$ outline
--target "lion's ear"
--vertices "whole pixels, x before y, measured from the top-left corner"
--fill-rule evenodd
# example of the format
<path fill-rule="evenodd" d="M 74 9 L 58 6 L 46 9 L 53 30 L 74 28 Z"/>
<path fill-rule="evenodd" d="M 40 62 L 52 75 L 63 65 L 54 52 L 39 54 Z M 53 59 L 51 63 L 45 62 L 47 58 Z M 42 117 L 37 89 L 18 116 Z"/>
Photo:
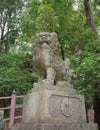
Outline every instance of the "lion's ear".
<path fill-rule="evenodd" d="M 56 42 L 58 42 L 58 37 L 56 33 L 54 32 L 52 32 L 51 35 L 52 40 Z"/>
<path fill-rule="evenodd" d="M 51 35 L 53 37 L 58 38 L 57 34 L 54 32 L 52 32 Z"/>
<path fill-rule="evenodd" d="M 39 37 L 39 33 L 36 33 L 35 38 L 37 39 Z"/>

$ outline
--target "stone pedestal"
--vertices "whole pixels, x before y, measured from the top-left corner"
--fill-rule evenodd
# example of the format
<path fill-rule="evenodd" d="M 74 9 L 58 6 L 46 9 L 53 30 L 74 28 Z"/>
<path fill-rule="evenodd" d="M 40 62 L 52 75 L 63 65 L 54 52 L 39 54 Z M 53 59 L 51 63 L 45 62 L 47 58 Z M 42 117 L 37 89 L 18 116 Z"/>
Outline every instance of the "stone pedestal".
<path fill-rule="evenodd" d="M 58 86 L 50 86 L 35 84 L 35 86 L 32 93 L 25 96 L 24 100 L 23 115 L 22 124 L 18 124 L 14 126 L 13 126 L 12 130 L 98 130 L 97 126 L 96 124 L 86 123 L 86 115 L 84 101 L 84 97 L 81 95 L 76 94 L 75 90 L 72 88 L 68 86 L 63 85 L 62 83 L 58 83 Z"/>
<path fill-rule="evenodd" d="M 6 130 L 6 122 L 2 120 L 1 122 L 0 120 L 0 130 Z"/>
<path fill-rule="evenodd" d="M 68 123 L 64 124 L 60 123 L 62 124 L 57 123 L 59 124 L 55 123 L 37 123 L 33 124 L 17 124 L 14 126 L 13 126 L 12 130 L 98 130 L 97 125 L 93 123 L 88 123 L 90 124 L 86 123 Z"/>
<path fill-rule="evenodd" d="M 84 100 L 83 96 L 77 95 L 69 95 L 65 92 L 61 91 L 45 90 L 40 90 L 42 91 L 37 91 L 33 92 L 30 94 L 26 96 L 25 96 L 24 100 L 23 117 L 23 123 L 63 123 L 86 122 L 86 115 L 85 111 Z"/>
<path fill-rule="evenodd" d="M 4 121 L 3 117 L 4 119 L 4 111 L 0 110 L 0 130 L 6 130 L 6 121 Z"/>

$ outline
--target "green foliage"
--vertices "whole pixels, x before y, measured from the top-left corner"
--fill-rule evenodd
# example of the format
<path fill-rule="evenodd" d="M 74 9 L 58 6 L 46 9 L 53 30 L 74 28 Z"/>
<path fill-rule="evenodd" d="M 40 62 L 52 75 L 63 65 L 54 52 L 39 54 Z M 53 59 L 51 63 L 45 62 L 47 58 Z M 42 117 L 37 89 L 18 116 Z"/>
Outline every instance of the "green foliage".
<path fill-rule="evenodd" d="M 99 54 L 100 46 L 100 41 L 98 40 L 92 39 L 90 42 L 90 37 L 87 43 L 84 47 L 84 50 L 79 53 L 77 53 L 77 55 L 72 57 L 73 65 L 74 66 L 77 76 L 77 80 L 76 87 L 77 85 L 77 90 L 79 93 L 83 93 L 85 96 L 87 100 L 88 101 L 92 101 L 94 94 L 100 95 L 100 87 L 99 89 L 100 81 L 100 65 L 99 67 L 100 59 L 100 52 Z"/>
<path fill-rule="evenodd" d="M 14 89 L 15 89 L 17 93 L 24 94 L 29 91 L 32 87 L 33 82 L 37 80 L 37 77 L 35 73 L 32 73 L 32 64 L 31 66 L 32 60 L 31 62 L 32 56 L 30 55 L 26 55 L 22 53 L 16 54 L 12 54 L 8 53 L 10 54 L 5 55 L 7 54 L 2 54 L 0 57 L 0 95 L 4 95 L 6 96 L 10 94 L 13 90 Z"/>
<path fill-rule="evenodd" d="M 52 32 L 53 31 L 59 33 L 57 34 L 61 33 L 60 34 L 59 36 L 61 40 L 60 41 L 62 42 L 66 34 L 66 29 L 68 21 L 69 23 L 70 17 L 68 16 L 71 16 L 73 11 L 72 8 L 72 2 L 68 1 L 65 2 L 64 0 L 62 1 L 63 0 L 55 1 L 57 0 L 52 1 L 46 0 L 41 1 L 37 0 L 31 1 L 33 0 L 30 0 L 27 2 L 26 9 L 22 15 L 21 26 L 22 32 L 22 36 L 26 37 L 27 41 L 32 42 L 34 38 L 33 36 L 34 36 L 36 32 L 44 31 L 48 31 Z M 63 36 L 60 37 L 60 35 L 61 35 Z"/>
<path fill-rule="evenodd" d="M 39 0 L 36 0 L 32 1 L 34 0 L 30 0 L 28 1 L 27 2 L 27 3 L 24 8 L 25 8 L 23 13 L 21 15 L 21 20 L 20 27 L 22 32 L 20 36 L 23 40 L 24 41 L 32 42 L 33 41 L 36 30 L 36 22 L 35 21 L 37 17 L 37 9 L 40 4 Z"/>
<path fill-rule="evenodd" d="M 48 31 L 52 31 L 51 32 L 55 31 L 58 24 L 57 17 L 55 14 L 55 12 L 51 6 L 52 5 L 40 5 L 38 8 L 37 16 L 36 21 L 36 25 L 37 31 L 46 31 L 44 32 Z"/>
<path fill-rule="evenodd" d="M 15 42 L 16 37 L 18 36 L 19 26 L 19 24 L 18 26 L 20 20 L 19 17 L 20 19 L 20 14 L 22 10 L 22 6 L 23 4 L 22 0 L 12 0 L 14 1 L 10 0 L 12 1 L 4 0 L 2 1 L 0 0 L 0 53 L 4 53 L 5 51 L 5 53 L 9 52 L 10 48 Z"/>

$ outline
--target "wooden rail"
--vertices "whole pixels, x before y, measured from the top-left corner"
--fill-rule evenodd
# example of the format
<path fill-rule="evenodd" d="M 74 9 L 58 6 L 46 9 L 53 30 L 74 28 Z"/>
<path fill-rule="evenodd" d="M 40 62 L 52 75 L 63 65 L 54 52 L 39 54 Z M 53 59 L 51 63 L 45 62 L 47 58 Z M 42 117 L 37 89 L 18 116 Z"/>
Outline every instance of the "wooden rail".
<path fill-rule="evenodd" d="M 0 100 L 11 99 L 11 103 L 10 106 L 6 107 L 0 108 L 0 110 L 10 110 L 10 116 L 9 117 L 4 119 L 5 121 L 9 121 L 8 126 L 9 130 L 11 128 L 14 123 L 14 120 L 17 119 L 21 119 L 22 117 L 22 115 L 18 116 L 15 117 L 15 112 L 16 108 L 23 108 L 23 105 L 17 105 L 16 103 L 16 99 L 25 97 L 23 95 L 21 96 L 17 96 L 15 91 L 13 91 L 11 96 L 7 97 L 0 97 Z"/>

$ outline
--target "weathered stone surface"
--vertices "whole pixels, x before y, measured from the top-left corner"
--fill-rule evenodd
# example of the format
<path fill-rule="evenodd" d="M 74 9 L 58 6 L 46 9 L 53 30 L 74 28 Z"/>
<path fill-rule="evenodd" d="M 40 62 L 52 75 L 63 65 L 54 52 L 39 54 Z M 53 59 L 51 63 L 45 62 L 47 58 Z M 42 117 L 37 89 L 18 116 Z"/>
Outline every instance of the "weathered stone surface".
<path fill-rule="evenodd" d="M 42 90 L 48 90 L 59 91 L 63 91 L 67 93 L 69 95 L 76 95 L 76 92 L 72 85 L 68 82 L 64 81 L 59 81 L 55 84 L 57 85 L 52 85 L 45 83 L 47 82 L 40 81 L 42 82 L 34 83 L 33 86 L 33 92 L 36 91 L 42 91 L 40 90 L 44 91 Z"/>
<path fill-rule="evenodd" d="M 30 94 L 26 96 L 25 96 L 24 100 L 23 117 L 23 122 L 26 123 L 38 123 L 36 122 L 45 123 L 60 123 L 77 122 L 86 122 L 86 118 L 84 102 L 84 98 L 82 96 L 78 95 L 69 95 L 65 93 L 67 92 L 59 91 L 48 90 L 45 90 L 41 91 L 37 91 L 33 92 Z"/>
<path fill-rule="evenodd" d="M 69 59 L 66 59 L 66 61 L 63 61 L 61 57 L 59 55 L 59 44 L 57 34 L 53 32 L 54 33 L 42 32 L 41 33 L 37 33 L 35 37 L 35 43 L 33 45 L 33 52 L 34 68 L 35 68 L 37 72 L 39 77 L 39 81 L 45 81 L 46 84 L 50 84 L 52 85 L 56 84 L 57 81 L 66 81 L 70 83 L 71 83 L 71 79 L 74 75 L 73 72 L 74 71 L 70 69 L 70 63 Z"/>
<path fill-rule="evenodd" d="M 3 120 L 4 116 L 4 111 L 2 110 L 0 110 L 0 121 Z"/>
<path fill-rule="evenodd" d="M 0 130 L 6 130 L 6 122 L 4 121 L 0 121 Z"/>
<path fill-rule="evenodd" d="M 52 123 L 37 123 L 33 124 L 18 124 L 14 126 L 11 130 L 98 130 L 97 125 L 93 123 L 72 123 L 62 124 L 54 123 L 56 124 Z"/>
<path fill-rule="evenodd" d="M 0 130 L 6 130 L 6 122 L 3 120 L 4 116 L 4 111 L 0 110 Z"/>

